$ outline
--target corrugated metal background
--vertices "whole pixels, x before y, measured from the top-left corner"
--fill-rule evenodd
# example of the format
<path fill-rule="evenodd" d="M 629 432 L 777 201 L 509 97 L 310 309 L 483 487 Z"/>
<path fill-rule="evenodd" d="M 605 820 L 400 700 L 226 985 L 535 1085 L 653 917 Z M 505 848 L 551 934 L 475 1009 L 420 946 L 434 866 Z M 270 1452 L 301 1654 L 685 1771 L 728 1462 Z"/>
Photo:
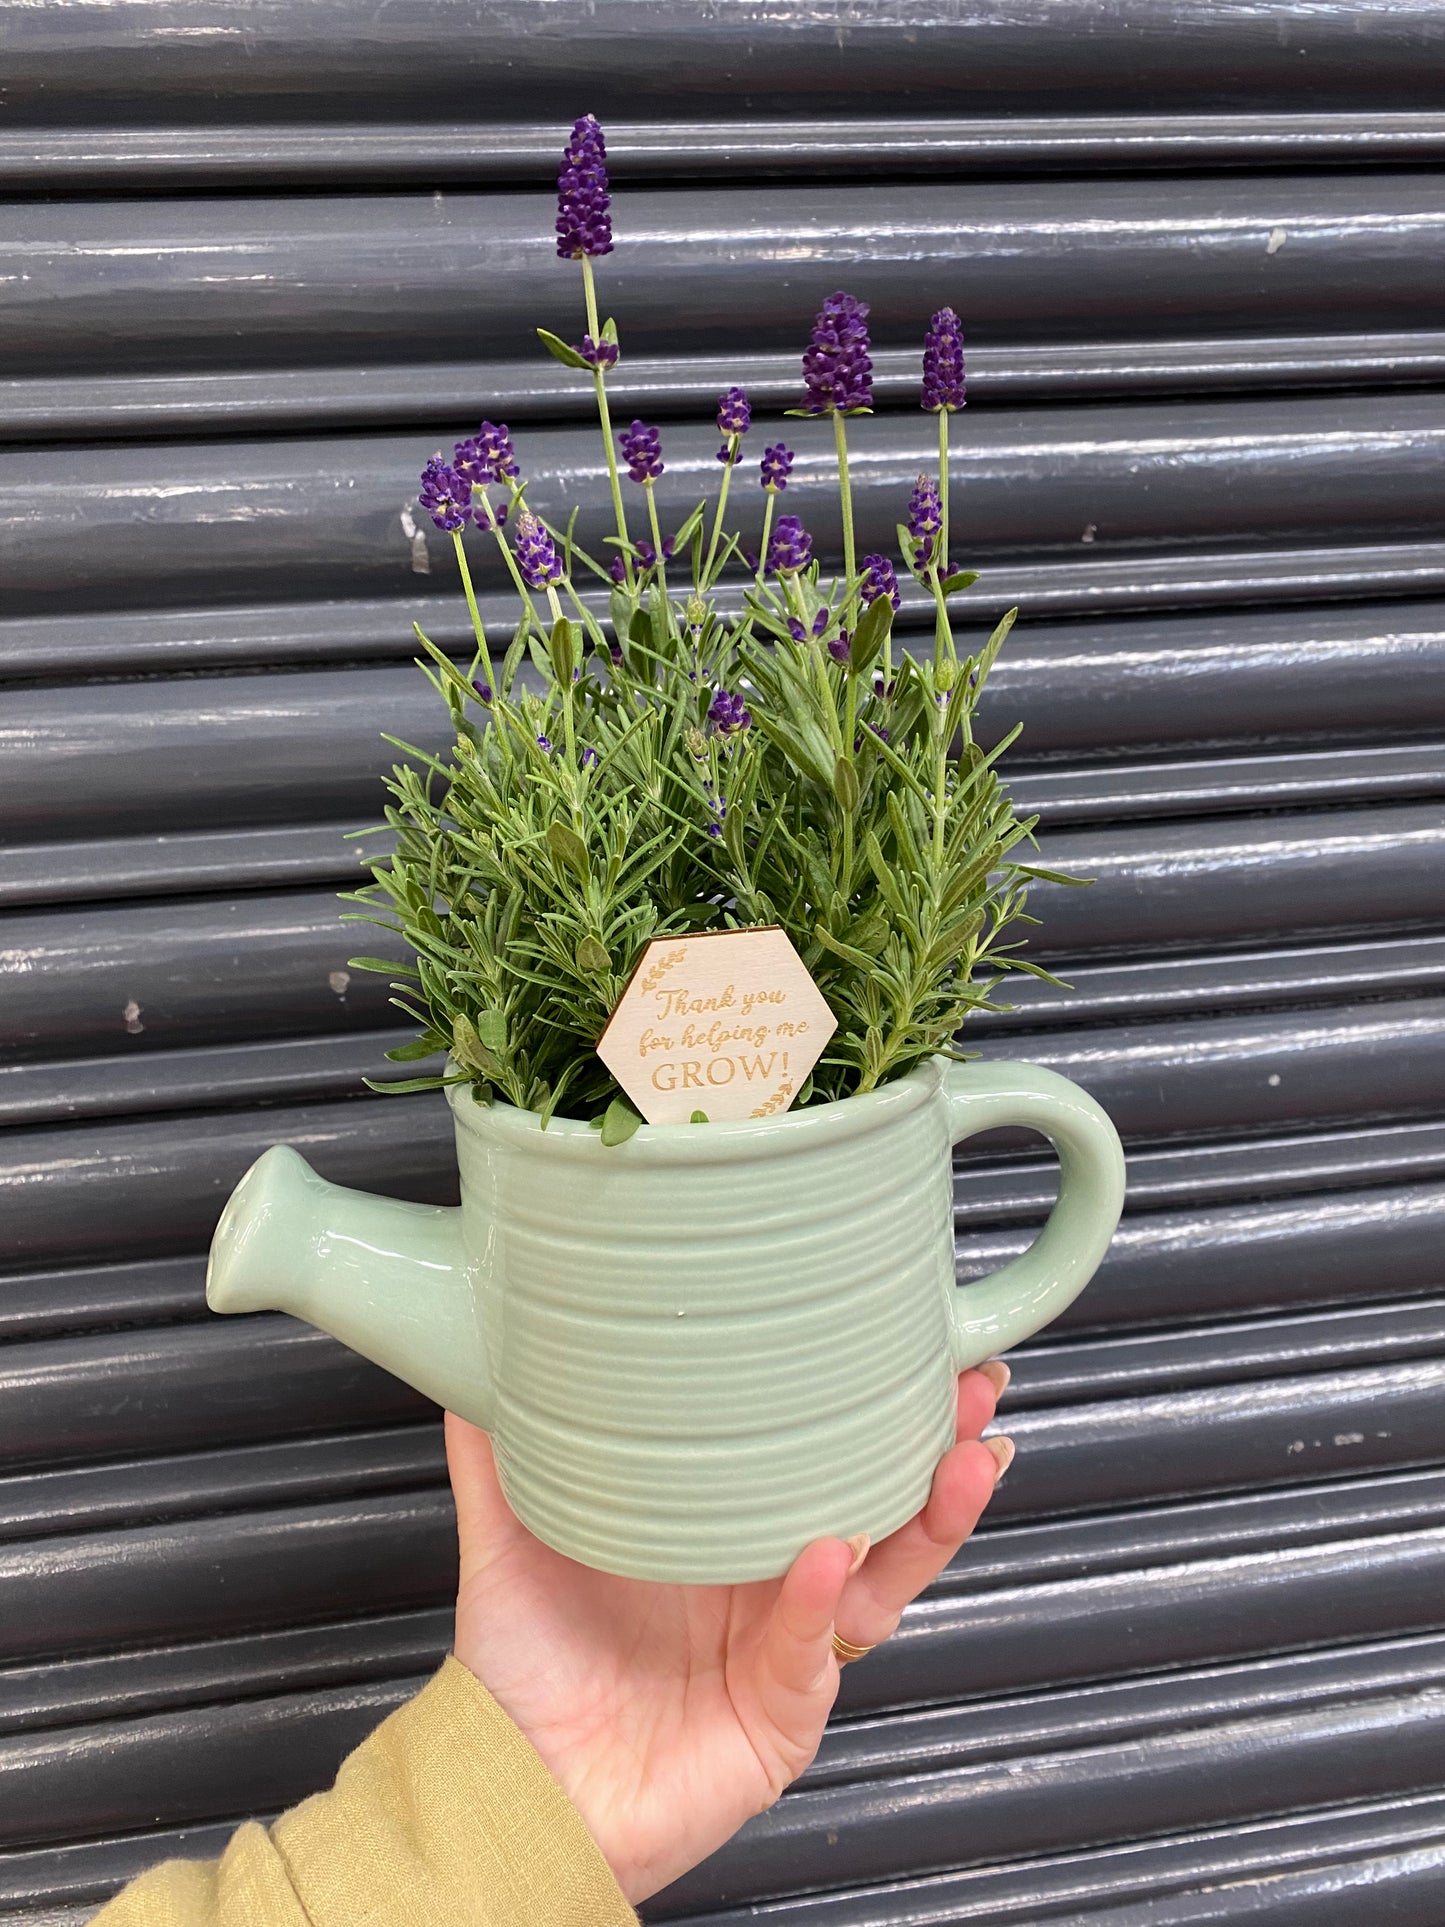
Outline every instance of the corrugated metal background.
<path fill-rule="evenodd" d="M 393 1032 L 378 980 L 352 975 L 334 896 L 357 860 L 342 833 L 375 813 L 383 727 L 425 740 L 437 724 L 408 656 L 410 616 L 461 640 L 446 545 L 406 525 L 419 460 L 486 411 L 513 421 L 545 505 L 599 491 L 576 386 L 531 349 L 534 322 L 575 333 L 575 276 L 551 258 L 549 176 L 566 122 L 589 107 L 607 119 L 624 241 L 605 278 L 623 332 L 622 403 L 669 419 L 667 506 L 713 475 L 710 400 L 734 377 L 780 409 L 814 301 L 840 283 L 873 301 L 883 410 L 856 433 L 864 531 L 881 544 L 929 437 L 909 398 L 921 318 L 946 300 L 966 315 L 972 353 L 954 527 L 984 569 L 977 618 L 1023 601 L 991 715 L 1026 721 L 1015 786 L 1044 816 L 1051 859 L 1099 878 L 1089 892 L 1040 891 L 1041 945 L 1072 982 L 976 1029 L 979 1048 L 1056 1065 L 1100 1094 L 1130 1142 L 1129 1213 L 1097 1283 L 1060 1327 L 1018 1356 L 1004 1416 L 1021 1449 L 985 1530 L 884 1651 L 847 1674 L 840 1715 L 802 1785 L 648 1912 L 714 1927 L 941 1927 L 948 1922 L 1361 1927 L 1445 1918 L 1445 314 L 1445 6 L 1384 0 L 900 0 L 894 5 L 654 1 L 0 0 L 0 433 L 0 938 L 5 1036 L 0 1381 L 0 1927 L 79 1922 L 114 1884 L 168 1851 L 214 1852 L 234 1822 L 304 1795 L 444 1650 L 453 1558 L 436 1414 L 399 1384 L 286 1318 L 206 1319 L 201 1259 L 220 1200 L 261 1147 L 288 1137 L 333 1178 L 417 1198 L 448 1197 L 453 1167 L 441 1106 L 362 1094 Z M 1022 1138 L 959 1165 L 960 1276 L 1018 1250 L 1050 1198 L 1051 1171 Z M 827 451 L 800 427 L 799 507 L 826 532 Z"/>

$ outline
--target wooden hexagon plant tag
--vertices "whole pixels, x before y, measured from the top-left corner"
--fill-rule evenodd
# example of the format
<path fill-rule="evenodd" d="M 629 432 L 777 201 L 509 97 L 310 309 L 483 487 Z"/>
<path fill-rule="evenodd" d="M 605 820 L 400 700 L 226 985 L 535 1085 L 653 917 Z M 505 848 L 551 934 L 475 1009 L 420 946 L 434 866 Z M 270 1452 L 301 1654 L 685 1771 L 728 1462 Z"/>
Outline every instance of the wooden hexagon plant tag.
<path fill-rule="evenodd" d="M 836 1019 L 783 929 L 772 926 L 653 940 L 644 953 L 598 1045 L 598 1054 L 648 1123 L 687 1123 L 699 1111 L 712 1121 L 774 1116 L 788 1110 L 836 1027 Z"/>

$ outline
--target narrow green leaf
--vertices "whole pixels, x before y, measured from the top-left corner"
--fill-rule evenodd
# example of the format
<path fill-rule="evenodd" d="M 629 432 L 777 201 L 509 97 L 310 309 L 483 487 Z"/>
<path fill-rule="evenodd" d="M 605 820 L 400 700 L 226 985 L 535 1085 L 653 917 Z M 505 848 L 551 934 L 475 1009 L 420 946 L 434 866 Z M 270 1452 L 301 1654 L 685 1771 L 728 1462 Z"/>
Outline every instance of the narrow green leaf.
<path fill-rule="evenodd" d="M 616 345 L 619 339 L 616 322 L 613 318 L 609 317 L 602 323 L 601 340 Z"/>
<path fill-rule="evenodd" d="M 859 800 L 859 785 L 856 770 L 848 758 L 839 755 L 835 762 L 833 774 L 833 790 L 841 808 L 850 815 L 857 809 Z"/>
<path fill-rule="evenodd" d="M 890 597 L 883 595 L 877 597 L 867 606 L 854 629 L 849 652 L 849 667 L 854 675 L 865 674 L 879 654 L 890 632 L 894 613 Z"/>
<path fill-rule="evenodd" d="M 819 922 L 814 924 L 814 935 L 822 946 L 845 961 L 861 969 L 872 970 L 875 961 L 869 954 L 850 945 L 831 935 L 824 924 Z"/>
<path fill-rule="evenodd" d="M 356 957 L 348 960 L 348 968 L 364 970 L 385 975 L 418 978 L 420 974 L 416 967 L 407 963 L 371 957 Z M 369 920 L 357 918 L 353 920 Z"/>
<path fill-rule="evenodd" d="M 440 1033 L 430 1032 L 424 1036 L 406 1044 L 384 1052 L 388 1060 L 396 1062 L 410 1062 L 433 1056 L 446 1047 L 446 1040 Z"/>
<path fill-rule="evenodd" d="M 381 1082 L 364 1076 L 362 1081 L 370 1089 L 381 1094 L 405 1094 L 442 1088 L 452 1085 L 473 1082 L 473 1074 L 468 1074 L 411 1079 L 392 1082 Z"/>
<path fill-rule="evenodd" d="M 870 828 L 863 840 L 864 854 L 885 901 L 898 919 L 906 919 L 908 913 L 896 880 L 885 860 L 876 836 Z"/>
<path fill-rule="evenodd" d="M 538 328 L 536 332 L 543 345 L 556 360 L 566 366 L 577 369 L 587 370 L 589 365 L 577 350 L 546 329 Z"/>
<path fill-rule="evenodd" d="M 608 1147 L 624 1144 L 637 1131 L 643 1120 L 622 1098 L 614 1098 L 603 1117 L 601 1128 L 601 1142 Z"/>
<path fill-rule="evenodd" d="M 612 957 L 607 948 L 594 936 L 588 934 L 583 936 L 576 946 L 576 961 L 579 968 L 585 972 L 597 974 L 609 971 L 612 967 Z"/>
<path fill-rule="evenodd" d="M 877 956 L 887 942 L 889 931 L 888 921 L 875 910 L 857 921 L 846 931 L 846 939 L 850 944 L 872 956 Z"/>
<path fill-rule="evenodd" d="M 511 696 L 522 660 L 527 651 L 531 621 L 530 612 L 525 609 L 517 627 L 512 641 L 505 656 L 498 693 L 506 698 Z"/>
<path fill-rule="evenodd" d="M 702 524 L 706 506 L 705 502 L 700 502 L 679 527 L 674 536 L 676 551 L 680 552 L 688 546 Z"/>
<path fill-rule="evenodd" d="M 710 1122 L 706 1112 L 701 1110 L 696 1110 L 691 1113 L 689 1122 L 693 1124 L 704 1124 Z"/>
<path fill-rule="evenodd" d="M 547 827 L 546 840 L 553 854 L 575 872 L 585 882 L 589 875 L 588 855 L 586 845 L 576 831 L 560 821 L 555 821 Z"/>
<path fill-rule="evenodd" d="M 904 809 L 895 791 L 891 789 L 887 792 L 886 806 L 901 858 L 911 873 L 916 876 L 923 873 L 924 867 L 920 851 Z"/>
<path fill-rule="evenodd" d="M 501 1011 L 487 1008 L 478 1015 L 476 1027 L 479 1037 L 488 1050 L 499 1054 L 505 1052 L 507 1045 L 507 1019 Z"/>
<path fill-rule="evenodd" d="M 554 624 L 549 641 L 549 653 L 553 671 L 559 686 L 570 687 L 578 661 L 579 630 L 566 617 L 559 617 Z"/>
<path fill-rule="evenodd" d="M 971 586 L 979 579 L 979 572 L 966 570 L 952 573 L 943 580 L 940 586 L 942 594 L 946 596 Z"/>
<path fill-rule="evenodd" d="M 493 1054 L 482 1041 L 475 1027 L 463 1013 L 457 1013 L 452 1020 L 452 1053 L 458 1062 L 471 1070 L 492 1076 L 502 1068 Z"/>
<path fill-rule="evenodd" d="M 1089 877 L 1081 877 L 1030 864 L 1020 864 L 1016 866 L 1018 873 L 1036 881 L 1043 881 L 1070 887 L 1084 887 L 1092 884 L 1096 879 Z"/>

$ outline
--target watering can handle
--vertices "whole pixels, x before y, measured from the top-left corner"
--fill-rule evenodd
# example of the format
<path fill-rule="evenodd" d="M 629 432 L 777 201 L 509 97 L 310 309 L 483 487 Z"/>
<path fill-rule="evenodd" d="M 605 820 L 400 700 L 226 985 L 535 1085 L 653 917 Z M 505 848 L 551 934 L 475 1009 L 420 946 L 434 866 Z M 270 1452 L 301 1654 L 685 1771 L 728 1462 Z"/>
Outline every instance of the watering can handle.
<path fill-rule="evenodd" d="M 1105 1254 L 1123 1208 L 1124 1157 L 1116 1129 L 1099 1104 L 1076 1084 L 1044 1068 L 1014 1062 L 947 1062 L 944 1081 L 953 1144 L 982 1131 L 1006 1126 L 1032 1128 L 1047 1136 L 1058 1152 L 1061 1168 L 1059 1195 L 1049 1218 L 1029 1248 L 997 1272 L 954 1293 L 954 1361 L 960 1371 L 1007 1350 L 1057 1317 L 1087 1284 Z"/>

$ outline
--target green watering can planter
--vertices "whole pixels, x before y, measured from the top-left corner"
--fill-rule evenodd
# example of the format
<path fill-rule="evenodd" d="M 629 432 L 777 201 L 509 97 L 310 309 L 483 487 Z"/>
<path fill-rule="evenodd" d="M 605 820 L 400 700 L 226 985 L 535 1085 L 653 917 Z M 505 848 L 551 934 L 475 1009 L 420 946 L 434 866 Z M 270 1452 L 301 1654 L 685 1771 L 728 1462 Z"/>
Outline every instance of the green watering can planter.
<path fill-rule="evenodd" d="M 935 1060 L 870 1093 L 775 1116 L 691 1127 L 643 1126 L 624 1144 L 606 1146 L 586 1123 L 474 1100 L 468 1084 L 450 1087 L 461 1178 L 460 1207 L 421 1206 L 325 1182 L 288 1146 L 270 1148 L 245 1175 L 225 1209 L 212 1245 L 206 1295 L 217 1313 L 284 1310 L 324 1330 L 492 1435 L 503 1491 L 521 1521 L 551 1547 L 594 1568 L 659 1582 L 730 1583 L 779 1575 L 815 1536 L 888 1535 L 919 1510 L 954 1431 L 954 1374 L 1010 1348 L 1060 1315 L 1088 1282 L 1105 1253 L 1122 1208 L 1124 1166 L 1117 1133 L 1101 1107 L 1076 1085 L 1038 1066 Z M 1034 1128 L 1052 1140 L 1061 1161 L 1060 1197 L 1032 1246 L 993 1276 L 962 1289 L 955 1285 L 950 1151 L 960 1139 L 1003 1126 Z"/>

